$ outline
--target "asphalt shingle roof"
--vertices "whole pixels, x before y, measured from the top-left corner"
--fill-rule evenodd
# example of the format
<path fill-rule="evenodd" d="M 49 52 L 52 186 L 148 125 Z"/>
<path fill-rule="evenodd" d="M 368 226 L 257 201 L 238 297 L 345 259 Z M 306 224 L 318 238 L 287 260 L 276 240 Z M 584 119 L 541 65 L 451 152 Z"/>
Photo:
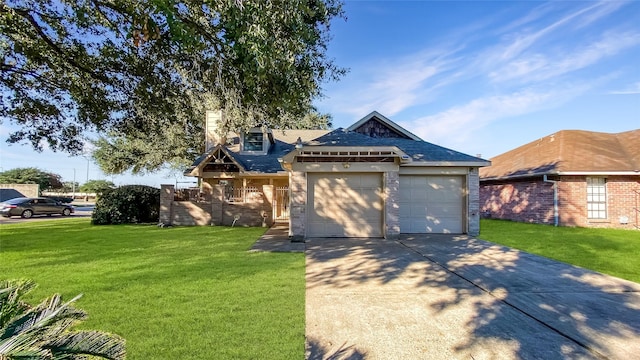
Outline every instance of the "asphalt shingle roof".
<path fill-rule="evenodd" d="M 485 160 L 420 140 L 416 140 L 397 138 L 377 138 L 340 128 L 330 132 L 319 130 L 287 130 L 286 132 L 278 131 L 273 132 L 275 143 L 266 155 L 249 155 L 240 153 L 240 146 L 236 144 L 226 148 L 237 162 L 242 165 L 247 172 L 273 173 L 283 171 L 278 159 L 295 149 L 295 143 L 298 137 L 301 137 L 305 146 L 395 146 L 411 157 L 413 162 L 487 162 Z M 187 174 L 207 158 L 209 154 L 202 154 L 185 173 Z M 318 137 L 309 137 L 314 135 Z"/>
<path fill-rule="evenodd" d="M 610 173 L 640 170 L 640 129 L 619 133 L 607 133 L 576 130 L 563 130 L 526 144 L 490 159 L 493 165 L 480 169 L 480 179 L 490 179 L 529 176 L 573 172 L 591 172 Z"/>
<path fill-rule="evenodd" d="M 448 162 L 487 161 L 482 159 L 443 147 L 425 141 L 397 138 L 375 138 L 355 132 L 345 130 L 340 128 L 333 131 L 310 142 L 311 145 L 340 146 L 395 146 L 411 157 L 414 162 Z"/>

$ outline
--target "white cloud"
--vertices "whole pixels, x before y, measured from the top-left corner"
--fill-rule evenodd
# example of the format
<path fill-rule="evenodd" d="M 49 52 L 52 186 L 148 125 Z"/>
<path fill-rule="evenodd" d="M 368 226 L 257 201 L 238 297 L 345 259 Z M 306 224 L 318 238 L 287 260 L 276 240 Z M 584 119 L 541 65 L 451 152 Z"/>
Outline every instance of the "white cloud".
<path fill-rule="evenodd" d="M 615 55 L 626 49 L 636 46 L 640 43 L 640 33 L 636 32 L 619 33 L 615 32 L 607 32 L 597 41 L 583 45 L 579 48 L 559 54 L 549 50 L 547 54 L 539 53 L 520 57 L 506 64 L 499 69 L 489 73 L 490 79 L 497 82 L 517 79 L 521 82 L 541 81 L 560 76 L 595 64 L 604 59 Z"/>
<path fill-rule="evenodd" d="M 553 107 L 572 99 L 588 90 L 592 86 L 586 84 L 568 87 L 545 90 L 528 89 L 504 95 L 496 95 L 476 98 L 462 105 L 452 107 L 437 114 L 416 119 L 408 123 L 401 124 L 410 129 L 417 135 L 431 142 L 440 143 L 444 142 L 460 144 L 471 140 L 475 131 L 486 126 L 495 121 L 502 119 L 521 115 Z"/>
<path fill-rule="evenodd" d="M 626 87 L 621 90 L 618 90 L 610 91 L 609 94 L 622 95 L 629 95 L 640 94 L 640 81 Z"/>
<path fill-rule="evenodd" d="M 375 110 L 391 116 L 407 108 L 426 101 L 430 98 L 430 94 L 436 87 L 444 86 L 447 82 L 445 74 L 451 69 L 451 63 L 456 60 L 450 57 L 453 52 L 437 51 L 437 52 L 413 54 L 404 58 L 394 59 L 379 63 L 360 66 L 347 76 L 332 93 L 332 98 L 322 101 L 330 110 L 360 116 Z"/>
<path fill-rule="evenodd" d="M 521 34 L 509 35 L 504 38 L 505 42 L 504 46 L 500 46 L 492 50 L 493 56 L 489 57 L 490 62 L 501 62 L 508 61 L 515 58 L 549 35 L 560 30 L 564 26 L 577 19 L 582 15 L 600 7 L 602 3 L 596 3 L 569 14 L 544 27 L 532 32 L 522 32 Z M 523 17 L 527 18 L 528 16 Z"/>

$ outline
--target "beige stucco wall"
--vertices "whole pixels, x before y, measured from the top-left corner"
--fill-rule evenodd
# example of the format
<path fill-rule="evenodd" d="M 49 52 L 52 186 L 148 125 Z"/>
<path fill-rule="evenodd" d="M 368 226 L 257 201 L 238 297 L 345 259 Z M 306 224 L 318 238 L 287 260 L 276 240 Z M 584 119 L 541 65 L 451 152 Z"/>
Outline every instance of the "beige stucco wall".
<path fill-rule="evenodd" d="M 0 188 L 5 189 L 14 189 L 22 194 L 26 197 L 37 197 L 40 195 L 39 186 L 38 184 L 0 184 Z"/>

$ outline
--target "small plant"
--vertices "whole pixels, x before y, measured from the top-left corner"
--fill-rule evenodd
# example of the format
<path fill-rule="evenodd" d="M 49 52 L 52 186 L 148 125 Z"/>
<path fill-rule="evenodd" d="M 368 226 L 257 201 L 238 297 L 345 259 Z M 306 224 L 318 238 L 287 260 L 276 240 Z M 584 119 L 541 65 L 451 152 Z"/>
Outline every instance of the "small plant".
<path fill-rule="evenodd" d="M 105 191 L 98 200 L 92 215 L 92 223 L 98 225 L 132 223 L 157 223 L 159 219 L 160 195 L 160 189 L 148 186 L 140 185 L 129 185 Z"/>
<path fill-rule="evenodd" d="M 22 301 L 21 298 L 36 286 L 32 281 L 0 281 L 0 359 L 5 360 L 13 359 L 54 360 L 63 359 L 74 360 L 87 359 L 88 356 L 116 360 L 125 358 L 125 341 L 119 336 L 98 331 L 79 331 L 70 329 L 75 325 L 86 319 L 87 315 L 84 311 L 75 308 L 70 305 L 79 299 L 81 294 L 64 304 L 60 295 L 56 294 L 34 307 Z"/>

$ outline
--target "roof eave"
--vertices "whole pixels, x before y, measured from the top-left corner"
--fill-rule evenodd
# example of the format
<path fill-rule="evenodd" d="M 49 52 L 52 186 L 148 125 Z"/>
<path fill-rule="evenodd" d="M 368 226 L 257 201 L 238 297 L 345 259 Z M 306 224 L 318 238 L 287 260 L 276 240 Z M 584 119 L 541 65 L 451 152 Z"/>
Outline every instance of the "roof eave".
<path fill-rule="evenodd" d="M 551 172 L 531 173 L 507 176 L 481 177 L 479 181 L 502 181 L 506 180 L 527 178 L 544 176 L 545 175 L 568 176 L 610 176 L 614 175 L 625 176 L 631 175 L 640 176 L 640 171 L 563 171 L 559 172 Z"/>
<path fill-rule="evenodd" d="M 483 167 L 492 165 L 489 161 L 418 161 L 414 160 L 409 163 L 404 163 L 400 166 L 405 167 L 420 167 L 429 166 L 452 167 L 457 167 L 461 166 L 468 167 Z"/>

